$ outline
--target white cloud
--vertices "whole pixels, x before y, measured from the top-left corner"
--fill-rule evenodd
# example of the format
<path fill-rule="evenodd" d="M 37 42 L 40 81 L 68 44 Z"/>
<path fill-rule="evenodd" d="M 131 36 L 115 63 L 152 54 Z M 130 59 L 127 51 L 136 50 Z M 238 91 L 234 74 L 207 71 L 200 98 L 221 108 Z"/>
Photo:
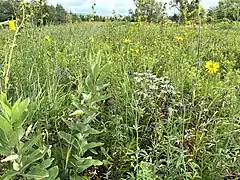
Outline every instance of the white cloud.
<path fill-rule="evenodd" d="M 134 0 L 47 0 L 49 4 L 56 5 L 57 3 L 62 4 L 67 11 L 71 11 L 75 13 L 91 13 L 92 11 L 91 7 L 95 2 L 96 4 L 96 11 L 98 14 L 107 15 L 111 15 L 112 11 L 114 10 L 118 13 L 128 14 L 129 9 L 134 9 L 135 7 L 133 1 Z M 201 4 L 206 8 L 213 7 L 211 6 L 216 6 L 218 2 L 218 0 L 202 0 Z M 169 10 L 168 11 L 169 14 L 177 13 L 177 10 L 173 8 L 170 9 L 170 6 L 168 6 Z M 157 0 L 160 1 L 165 2 L 169 4 L 170 0 Z"/>
<path fill-rule="evenodd" d="M 205 8 L 213 7 L 218 5 L 219 0 L 202 0 L 201 3 Z"/>

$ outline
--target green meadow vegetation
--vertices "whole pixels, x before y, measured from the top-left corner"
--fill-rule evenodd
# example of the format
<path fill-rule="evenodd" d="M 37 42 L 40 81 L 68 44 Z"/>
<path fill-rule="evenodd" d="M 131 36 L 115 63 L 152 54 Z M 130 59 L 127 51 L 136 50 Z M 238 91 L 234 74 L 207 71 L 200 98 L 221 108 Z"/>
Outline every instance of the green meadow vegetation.
<path fill-rule="evenodd" d="M 7 180 L 69 180 L 105 179 L 114 180 L 122 179 L 141 180 L 174 180 L 181 179 L 225 180 L 240 179 L 240 24 L 226 22 L 209 24 L 179 23 L 119 22 L 91 22 L 71 23 L 60 25 L 33 26 L 23 17 L 11 30 L 4 28 L 0 30 L 1 90 L 0 97 L 0 180 Z"/>

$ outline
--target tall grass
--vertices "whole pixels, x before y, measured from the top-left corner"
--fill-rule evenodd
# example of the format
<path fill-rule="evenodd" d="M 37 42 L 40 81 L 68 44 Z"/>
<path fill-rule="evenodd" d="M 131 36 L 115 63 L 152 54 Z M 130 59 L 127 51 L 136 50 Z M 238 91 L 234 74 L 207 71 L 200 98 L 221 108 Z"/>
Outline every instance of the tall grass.
<path fill-rule="evenodd" d="M 12 102 L 21 97 L 30 98 L 29 114 L 25 126 L 33 125 L 33 133 L 42 135 L 42 143 L 52 145 L 54 162 L 59 168 L 59 177 L 63 179 L 71 176 L 64 170 L 65 149 L 63 140 L 58 136 L 59 131 L 65 130 L 66 126 L 64 122 L 75 109 L 72 98 L 80 92 L 76 89 L 86 88 L 82 82 L 89 74 L 89 55 L 96 59 L 98 51 L 101 51 L 102 65 L 109 64 L 99 77 L 98 82 L 103 84 L 108 83 L 110 84 L 100 92 L 109 95 L 108 99 L 98 103 L 97 116 L 90 125 L 103 132 L 91 138 L 91 140 L 104 143 L 104 145 L 95 149 L 99 154 L 95 152 L 91 155 L 102 161 L 104 165 L 98 167 L 95 176 L 104 179 L 222 179 L 239 178 L 239 135 L 240 76 L 239 71 L 240 57 L 239 32 L 234 29 L 212 29 L 208 26 L 203 26 L 200 43 L 198 28 L 173 25 L 141 24 L 140 27 L 130 23 L 85 23 L 54 26 L 47 26 L 43 28 L 26 27 L 22 29 L 12 56 L 13 61 L 11 65 L 8 95 Z M 9 52 L 7 48 L 13 37 L 13 32 L 1 30 L 0 35 L 0 52 L 2 68 L 4 64 L 4 55 Z M 207 73 L 204 66 L 205 61 L 214 60 L 220 64 L 220 71 L 212 75 Z M 164 79 L 160 84 L 155 84 L 159 89 L 151 89 L 150 84 L 153 80 L 149 77 Z M 93 168 L 90 168 L 81 175 L 92 176 Z M 124 39 L 130 39 L 132 43 L 123 43 Z M 176 39 L 180 36 L 184 39 L 180 42 Z M 49 36 L 51 40 L 45 40 L 45 36 Z"/>

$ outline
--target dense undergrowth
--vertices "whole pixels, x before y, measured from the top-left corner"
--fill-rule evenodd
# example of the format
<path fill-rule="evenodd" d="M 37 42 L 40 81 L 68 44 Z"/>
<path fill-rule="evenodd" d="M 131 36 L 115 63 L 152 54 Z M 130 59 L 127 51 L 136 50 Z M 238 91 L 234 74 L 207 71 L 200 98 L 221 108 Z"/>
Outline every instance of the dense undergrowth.
<path fill-rule="evenodd" d="M 19 33 L 12 55 L 8 86 L 4 86 L 5 79 L 4 70 L 15 32 L 4 29 L 0 31 L 0 56 L 2 71 L 2 91 L 0 99 L 1 106 L 0 127 L 0 150 L 1 158 L 0 169 L 1 179 L 95 179 L 136 179 L 140 180 L 165 179 L 236 179 L 240 177 L 240 140 L 239 135 L 240 117 L 240 33 L 235 29 L 221 28 L 209 26 L 197 27 L 190 26 L 135 23 L 85 23 L 37 28 L 25 26 Z M 220 66 L 212 73 L 206 70 L 205 64 L 211 60 Z M 17 100 L 21 98 L 26 100 Z"/>

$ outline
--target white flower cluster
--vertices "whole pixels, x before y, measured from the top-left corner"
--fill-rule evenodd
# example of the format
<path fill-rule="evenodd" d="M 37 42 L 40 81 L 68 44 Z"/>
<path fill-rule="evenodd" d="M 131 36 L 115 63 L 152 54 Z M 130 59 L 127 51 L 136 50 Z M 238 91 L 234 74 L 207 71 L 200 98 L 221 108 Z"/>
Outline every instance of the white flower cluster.
<path fill-rule="evenodd" d="M 134 81 L 137 88 L 137 95 L 144 97 L 149 97 L 149 96 L 153 97 L 158 98 L 162 96 L 171 95 L 175 95 L 176 93 L 176 91 L 173 85 L 172 86 L 168 77 L 162 77 L 158 78 L 156 75 L 152 74 L 148 71 L 147 72 L 141 73 L 134 72 Z"/>

